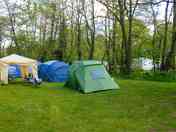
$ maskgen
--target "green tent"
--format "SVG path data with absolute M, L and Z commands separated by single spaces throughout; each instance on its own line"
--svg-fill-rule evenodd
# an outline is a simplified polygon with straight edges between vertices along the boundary
M 97 61 L 75 61 L 70 68 L 69 73 L 69 77 L 68 84 L 72 87 L 76 89 L 78 89 L 84 92 L 84 93 L 88 93 L 96 91 L 112 89 L 118 89 L 119 87 L 111 77 L 106 70 L 104 66 L 101 62 Z

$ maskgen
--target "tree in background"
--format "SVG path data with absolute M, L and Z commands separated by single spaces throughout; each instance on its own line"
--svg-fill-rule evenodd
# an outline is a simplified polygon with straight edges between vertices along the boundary
M 29 0 L 17 2 L 13 2 L 6 0 L 0 0 L 2 5 L 2 9 L 6 11 L 6 16 L 8 22 L 4 26 L 3 29 L 1 25 L 1 31 L 10 27 L 10 30 L 6 30 L 3 36 L 1 32 L 1 41 L 10 38 L 10 45 L 6 47 L 7 54 L 13 53 L 17 53 L 35 58 L 44 60 L 57 59 L 69 62 L 74 60 L 93 59 L 109 61 L 110 71 L 115 72 L 119 72 L 119 68 L 121 73 L 129 75 L 132 71 L 132 63 L 134 58 L 146 57 L 154 59 L 154 64 L 163 62 L 166 70 L 173 69 L 170 67 L 174 67 L 175 45 L 175 16 L 172 22 L 170 20 L 172 14 L 169 13 L 172 2 L 172 0 L 163 1 L 157 0 L 80 0 L 62 0 L 58 1 L 48 0 L 43 1 Z M 162 3 L 166 3 L 165 17 L 165 21 L 158 20 L 158 9 Z M 97 3 L 102 6 L 102 10 L 98 11 Z M 175 6 L 173 6 L 173 15 L 175 11 Z M 6 52 L 1 52 L 3 57 Z M 150 26 L 154 27 L 152 32 Z M 146 22 L 145 19 L 147 19 L 151 22 Z M 173 34 L 171 40 L 171 34 Z M 171 26 L 173 27 L 171 31 Z
M 176 0 L 173 0 L 173 20 L 172 35 L 172 42 L 171 47 L 166 59 L 166 68 L 167 70 L 174 69 L 175 69 L 176 65 L 175 59 L 176 53 Z

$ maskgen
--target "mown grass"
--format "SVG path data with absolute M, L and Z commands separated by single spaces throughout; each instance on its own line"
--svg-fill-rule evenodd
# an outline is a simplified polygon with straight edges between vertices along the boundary
M 64 88 L 63 84 L 51 83 L 45 83 L 38 87 L 33 87 L 32 85 L 21 82 L 13 83 L 6 86 L 0 86 L 0 132 L 151 132 L 176 132 L 176 83 L 168 83 L 145 81 L 123 80 L 119 80 L 118 82 L 121 88 L 120 90 L 113 90 L 100 92 L 89 94 L 83 94 L 70 88 Z

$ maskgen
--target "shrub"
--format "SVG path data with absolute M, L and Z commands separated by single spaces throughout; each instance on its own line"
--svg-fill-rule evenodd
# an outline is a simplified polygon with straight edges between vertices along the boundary
M 143 79 L 147 80 L 162 81 L 176 81 L 176 72 L 174 71 L 165 72 L 161 71 L 163 72 L 159 71 L 155 71 L 157 72 L 147 72 L 143 74 Z
M 162 72 L 164 71 L 154 71 L 156 72 L 152 71 L 145 71 L 137 69 L 134 71 L 133 71 L 131 75 L 125 75 L 121 74 L 117 77 L 128 79 L 132 79 L 143 80 L 158 81 L 165 81 L 169 82 L 176 81 L 176 71 Z

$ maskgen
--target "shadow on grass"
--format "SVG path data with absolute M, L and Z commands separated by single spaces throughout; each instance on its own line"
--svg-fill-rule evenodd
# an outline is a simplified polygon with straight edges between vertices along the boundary
M 9 84 L 3 86 L 9 86 L 7 85 L 12 86 L 14 85 L 15 87 L 19 86 L 22 87 L 20 86 L 24 87 L 35 88 L 41 88 L 41 85 L 35 85 L 31 83 L 21 79 L 16 79 L 18 80 L 13 80 L 9 81 Z

